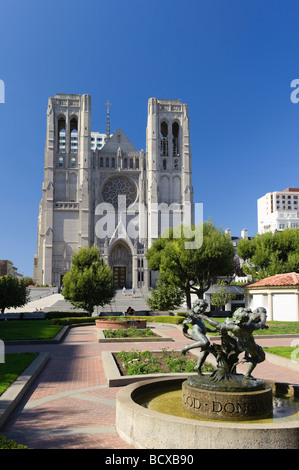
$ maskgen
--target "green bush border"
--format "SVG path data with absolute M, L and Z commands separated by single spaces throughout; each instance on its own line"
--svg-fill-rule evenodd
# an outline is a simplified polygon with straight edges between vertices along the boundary
M 138 319 L 145 319 L 149 322 L 164 323 L 176 324 L 177 325 L 182 323 L 185 317 L 173 316 L 133 316 L 127 317 L 123 316 L 107 317 L 75 317 L 71 317 L 59 318 L 51 318 L 51 324 L 56 325 L 63 325 L 63 326 L 75 324 L 86 323 L 93 323 L 97 320 L 102 319 L 107 319 L 124 320 L 128 318 L 131 320 Z

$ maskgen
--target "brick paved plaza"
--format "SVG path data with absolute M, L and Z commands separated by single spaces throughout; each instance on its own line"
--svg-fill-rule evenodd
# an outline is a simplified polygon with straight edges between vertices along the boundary
M 1 432 L 7 437 L 34 449 L 128 449 L 132 448 L 119 438 L 115 426 L 115 397 L 120 387 L 108 387 L 107 381 L 103 368 L 102 355 L 103 351 L 115 351 L 137 349 L 144 349 L 141 343 L 99 343 L 95 325 L 72 327 L 60 344 L 20 345 L 6 345 L 6 353 L 37 351 L 50 353 L 50 358 L 24 398 L 5 424 Z M 299 376 L 298 371 L 288 369 L 266 361 L 256 367 L 254 376 L 270 380 L 299 384 Z M 166 348 L 180 350 L 186 343 L 186 339 L 179 328 L 173 325 L 159 324 L 152 324 L 156 331 L 172 337 L 173 342 L 152 342 L 146 344 L 146 349 L 156 350 Z M 257 341 L 261 346 L 278 345 L 291 345 L 292 338 L 264 338 Z

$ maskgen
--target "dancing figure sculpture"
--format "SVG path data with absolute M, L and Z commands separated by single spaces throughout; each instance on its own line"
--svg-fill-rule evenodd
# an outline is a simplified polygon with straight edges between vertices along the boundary
M 208 305 L 206 301 L 199 299 L 194 302 L 192 310 L 188 311 L 188 315 L 183 322 L 183 333 L 186 338 L 194 340 L 196 342 L 186 345 L 182 350 L 183 355 L 188 351 L 195 348 L 201 348 L 197 363 L 194 369 L 200 376 L 202 373 L 202 366 L 208 355 L 212 350 L 209 340 L 206 335 L 207 332 L 214 332 L 217 330 L 212 330 L 206 327 L 206 326 L 202 320 L 198 315 L 206 310 Z M 192 331 L 191 336 L 188 332 L 189 329 L 188 324 L 192 324 Z
M 252 312 L 249 308 L 239 308 L 233 313 L 232 321 L 228 321 L 221 323 L 202 314 L 198 314 L 200 318 L 216 328 L 219 332 L 222 338 L 222 350 L 227 349 L 227 345 L 230 344 L 230 351 L 227 352 L 231 355 L 234 354 L 235 358 L 236 359 L 240 353 L 245 352 L 244 360 L 236 361 L 231 369 L 231 372 L 235 373 L 235 367 L 238 363 L 247 362 L 248 364 L 247 370 L 244 377 L 251 377 L 251 374 L 257 364 L 265 360 L 265 354 L 261 346 L 256 344 L 253 335 L 253 331 L 263 328 L 269 328 L 265 325 L 266 319 L 266 310 L 261 307 Z

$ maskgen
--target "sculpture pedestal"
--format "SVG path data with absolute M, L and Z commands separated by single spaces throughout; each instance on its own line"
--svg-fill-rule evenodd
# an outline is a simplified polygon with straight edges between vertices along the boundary
M 273 408 L 272 399 L 272 388 L 264 382 L 259 380 L 244 378 L 244 376 L 236 375 L 235 379 L 216 382 L 211 381 L 207 376 L 190 377 L 182 385 L 182 402 L 184 409 L 193 415 L 198 418 L 213 420 L 230 421 L 243 421 L 262 418 L 271 416 Z

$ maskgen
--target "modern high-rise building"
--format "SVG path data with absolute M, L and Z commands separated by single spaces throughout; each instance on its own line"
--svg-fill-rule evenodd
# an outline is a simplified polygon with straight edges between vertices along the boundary
M 173 227 L 190 219 L 190 223 L 194 223 L 194 212 L 188 106 L 179 100 L 149 99 L 146 134 L 146 152 L 136 149 L 120 128 L 110 134 L 110 118 L 108 105 L 106 134 L 91 131 L 91 96 L 58 94 L 48 100 L 43 191 L 38 220 L 37 252 L 34 261 L 34 279 L 39 283 L 61 286 L 63 275 L 71 269 L 72 252 L 84 246 L 97 246 L 102 256 L 112 269 L 115 283 L 119 287 L 136 287 L 148 289 L 156 284 L 157 274 L 149 271 L 145 255 L 147 250 L 167 226 Z
M 258 219 L 258 233 L 262 234 L 269 231 L 278 231 L 283 230 L 286 228 L 292 228 L 299 227 L 299 188 L 288 188 L 283 191 L 276 191 L 267 193 L 257 201 Z

